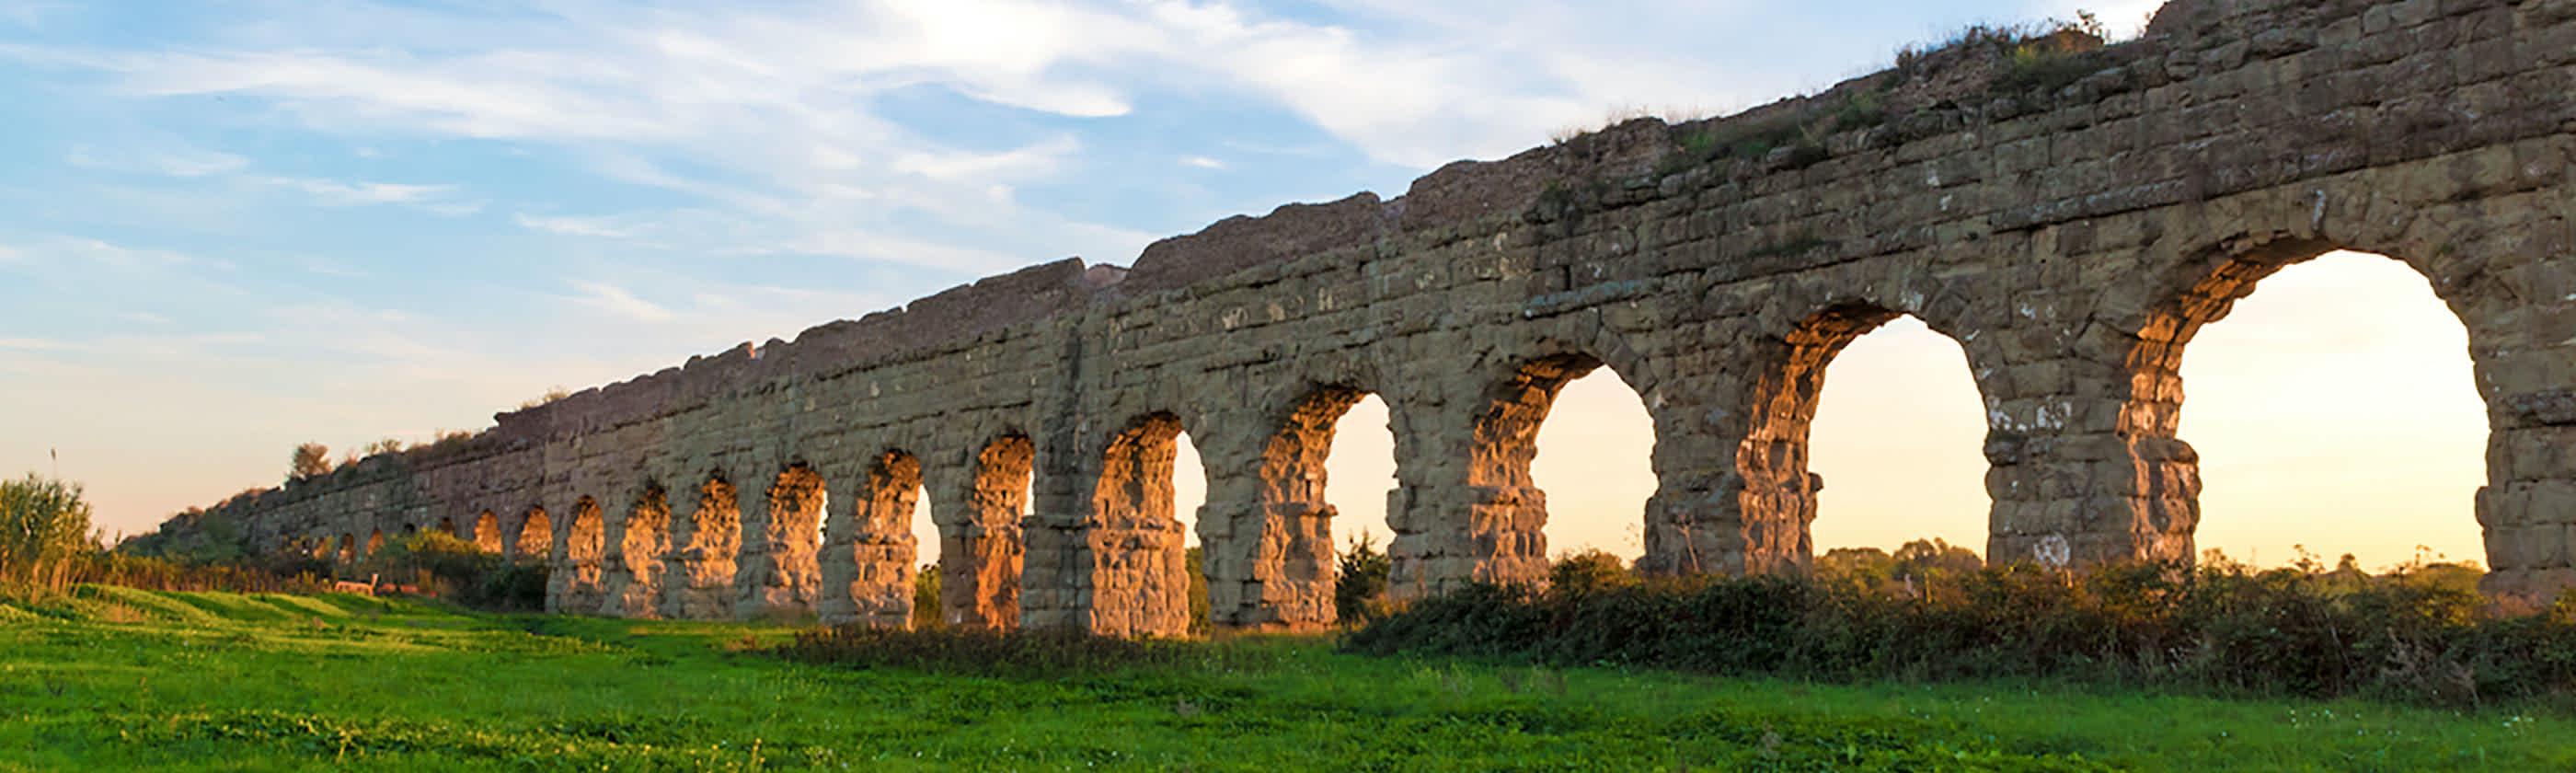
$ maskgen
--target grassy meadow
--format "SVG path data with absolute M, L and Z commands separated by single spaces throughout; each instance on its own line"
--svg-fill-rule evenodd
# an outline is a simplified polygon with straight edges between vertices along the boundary
M 0 602 L 0 770 L 1457 770 L 1953 770 L 1986 771 L 2199 770 L 2576 770 L 2576 724 L 2567 715 L 2422 708 L 2381 703 L 2219 700 L 2038 683 L 1823 684 L 1597 668 L 1543 669 L 1341 654 L 1326 637 L 1245 637 L 1175 644 L 1152 666 L 1095 665 L 1044 677 L 1001 677 L 803 664 L 773 654 L 794 632 L 776 627 L 469 613 L 408 601 L 362 597 L 178 593 L 83 585 L 72 594 Z

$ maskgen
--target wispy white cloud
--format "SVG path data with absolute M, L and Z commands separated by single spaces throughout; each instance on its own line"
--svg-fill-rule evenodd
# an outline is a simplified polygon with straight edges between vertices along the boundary
M 1179 161 L 1184 165 L 1198 168 L 1214 170 L 1222 170 L 1227 168 L 1227 164 L 1220 160 L 1204 156 L 1187 156 Z
M 342 180 L 252 173 L 251 159 L 237 154 L 199 149 L 180 142 L 164 142 L 154 146 L 109 148 L 87 145 L 75 146 L 65 157 L 66 163 L 78 168 L 186 179 L 217 178 L 236 184 L 301 192 L 312 204 L 334 207 L 406 205 L 444 216 L 469 216 L 483 210 L 484 203 L 455 199 L 461 187 L 453 184 L 416 184 Z
M 390 204 L 429 204 L 456 191 L 456 186 L 358 182 L 354 183 L 323 179 L 280 177 L 264 177 L 255 180 L 262 184 L 297 190 L 311 195 L 315 203 L 327 206 L 356 206 Z
M 1043 175 L 1061 166 L 1066 159 L 1080 150 L 1080 142 L 1069 136 L 1061 136 L 1042 143 L 1000 152 L 920 151 L 899 155 L 893 165 L 894 170 L 945 182 L 980 180 L 994 181 Z
M 199 177 L 241 170 L 249 165 L 249 159 L 238 155 L 184 147 L 162 148 L 135 148 L 114 150 L 78 145 L 67 155 L 66 162 L 78 167 L 123 172 L 138 172 L 185 178 Z
M 145 96 L 222 95 L 263 99 L 308 127 L 361 139 L 387 135 L 480 138 L 581 146 L 609 177 L 691 193 L 764 235 L 751 249 L 785 249 L 797 244 L 922 241 L 932 232 L 1013 233 L 1048 246 L 1001 262 L 1002 268 L 1070 252 L 1121 262 L 1146 240 L 1081 241 L 1121 231 L 1021 205 L 1016 193 L 1033 182 L 1068 182 L 1087 143 L 1065 134 L 1010 148 L 968 147 L 882 112 L 877 100 L 900 90 L 929 86 L 998 105 L 1079 119 L 1126 115 L 1147 92 L 1232 93 L 1281 105 L 1378 160 L 1426 169 L 1461 155 L 1500 155 L 1536 142 L 1552 129 L 1597 113 L 1596 97 L 1574 94 L 1623 80 L 1645 87 L 1705 82 L 1701 73 L 1617 49 L 1551 53 L 1537 47 L 1547 39 L 1520 34 L 1493 48 L 1401 41 L 1337 26 L 1270 18 L 1225 2 L 1052 3 L 1033 0 L 882 0 L 705 12 L 689 6 L 557 4 L 479 49 L 407 34 L 409 26 L 456 34 L 461 21 L 361 3 L 338 7 L 335 26 L 363 31 L 344 45 L 199 46 L 180 52 L 0 46 L 20 60 L 110 73 L 120 93 Z M 349 182 L 305 188 L 330 204 L 416 203 L 438 187 Z M 521 227 L 610 238 L 606 224 L 534 216 Z M 620 228 L 616 238 L 652 238 L 676 248 L 710 249 L 661 229 Z M 1462 14 L 1480 35 L 1507 28 L 1490 15 Z M 446 201 L 445 214 L 476 211 L 470 204 Z M 936 222 L 893 216 L 900 210 L 929 213 Z M 655 210 L 612 213 L 637 221 Z
M 641 227 L 628 218 L 615 216 L 590 217 L 568 216 L 536 216 L 525 214 L 519 214 L 514 217 L 515 222 L 523 228 L 567 235 L 621 239 L 636 236 Z
M 46 339 L 7 337 L 0 337 L 0 349 L 33 350 L 58 350 L 71 348 L 67 343 Z
M 581 292 L 571 300 L 614 316 L 641 322 L 657 322 L 672 319 L 674 314 L 665 307 L 639 298 L 624 288 L 597 282 L 575 281 L 573 286 Z
M 96 239 L 76 237 L 57 237 L 35 246 L 21 246 L 13 249 L 29 252 L 36 256 L 74 260 L 126 271 L 163 269 L 198 261 L 192 255 L 170 250 L 128 247 Z

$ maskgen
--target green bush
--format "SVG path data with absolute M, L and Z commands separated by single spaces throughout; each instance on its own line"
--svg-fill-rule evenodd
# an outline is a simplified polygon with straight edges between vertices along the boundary
M 2023 565 L 1967 570 L 1940 568 L 1945 551 L 1929 544 L 1913 553 L 1915 575 L 1892 558 L 1878 569 L 1852 555 L 1828 561 L 1819 577 L 1684 578 L 1605 583 L 1559 579 L 1549 588 L 1480 586 L 1414 604 L 1352 633 L 1343 646 L 1365 654 L 1425 654 L 1572 665 L 1633 665 L 1716 673 L 1839 679 L 2049 678 L 2233 695 L 2366 696 L 2454 705 L 2576 697 L 2576 597 L 2535 616 L 2493 617 L 2483 599 L 2437 567 L 2415 567 L 2374 578 L 2348 566 L 2329 571 L 2313 564 L 2257 572 L 2235 565 L 2122 564 L 2071 573 Z M 1590 578 L 1592 569 L 1569 569 L 1566 561 L 1556 574 Z M 1838 563 L 1867 571 L 1836 575 Z
M 1383 600 L 1392 566 L 1391 558 L 1376 549 L 1370 536 L 1364 533 L 1352 538 L 1339 557 L 1336 574 L 1335 601 L 1337 620 L 1346 625 L 1360 623 L 1384 612 Z
M 1204 565 L 1203 548 L 1190 546 L 1185 553 L 1185 566 L 1188 580 L 1187 593 L 1187 607 L 1189 618 L 1188 633 L 1193 636 L 1209 636 L 1213 629 L 1211 614 L 1212 604 Z
M 0 482 L 0 582 L 21 583 L 57 588 L 68 581 L 76 564 L 98 549 L 90 533 L 91 507 L 83 500 L 80 485 L 38 476 L 31 472 L 22 479 Z
M 1552 562 L 1548 577 L 1549 588 L 1569 593 L 1587 593 L 1625 586 L 1633 583 L 1635 579 L 1630 573 L 1626 562 L 1614 555 L 1596 548 L 1562 555 Z
M 413 585 L 425 593 L 479 609 L 507 611 L 533 611 L 543 609 L 549 570 L 543 563 L 532 559 L 509 560 L 445 531 L 429 530 L 394 540 L 349 572 L 348 576 L 371 577 L 397 585 Z
M 915 579 L 911 622 L 914 629 L 923 630 L 944 627 L 945 621 L 942 614 L 941 597 L 941 582 L 938 563 L 928 563 L 920 566 Z

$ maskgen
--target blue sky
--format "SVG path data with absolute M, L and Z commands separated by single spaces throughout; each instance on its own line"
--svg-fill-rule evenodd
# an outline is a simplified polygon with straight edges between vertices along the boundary
M 1938 39 L 1966 25 L 2097 13 L 2116 32 L 2135 32 L 2154 3 L 1596 2 L 1036 2 L 1001 0 L 703 3 L 529 2 L 0 2 L 0 363 L 0 467 L 52 471 L 85 482 L 107 528 L 135 532 L 184 507 L 278 480 L 294 443 L 315 439 L 337 448 L 489 425 L 489 415 L 559 385 L 581 388 L 890 306 L 992 273 L 1069 256 L 1125 265 L 1147 242 L 1232 215 L 1371 190 L 1390 196 L 1449 159 L 1500 157 L 1627 111 L 1718 115 L 1884 67 L 1900 46 Z

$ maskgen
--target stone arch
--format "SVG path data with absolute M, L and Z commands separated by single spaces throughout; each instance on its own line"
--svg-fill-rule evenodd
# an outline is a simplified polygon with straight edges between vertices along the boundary
M 738 492 L 722 473 L 710 473 L 705 481 L 695 487 L 693 502 L 687 513 L 670 519 L 670 552 L 664 580 L 663 616 L 675 619 L 731 619 L 742 524 Z
M 401 537 L 407 538 L 419 534 L 420 528 L 417 523 L 407 522 L 402 525 L 400 532 Z M 451 536 L 455 534 L 451 521 L 442 518 L 440 530 Z
M 1027 516 L 1034 472 L 1035 444 L 1027 435 L 1013 433 L 991 440 L 975 453 L 969 491 L 961 513 L 943 528 L 941 559 L 941 599 L 943 618 L 950 626 L 1003 629 L 1018 627 L 1020 579 L 1025 553 L 1020 521 Z
M 827 530 L 825 559 L 822 563 L 824 597 L 818 602 L 828 621 L 850 620 L 880 627 L 897 628 L 910 626 L 918 545 L 911 528 L 923 483 L 923 468 L 917 456 L 900 448 L 877 453 L 869 462 L 848 510 L 838 512 Z
M 594 498 L 584 496 L 577 499 L 566 522 L 560 548 L 549 548 L 546 555 L 555 562 L 555 569 L 549 581 L 555 611 L 594 614 L 601 612 L 606 599 L 604 591 L 603 563 L 607 550 L 602 509 Z M 545 538 L 553 538 L 550 531 Z
M 757 514 L 747 514 L 742 526 L 743 539 L 737 582 L 738 594 L 734 613 L 740 618 L 796 618 L 815 611 L 814 594 L 818 582 L 819 533 L 826 499 L 825 478 L 807 464 L 798 460 L 772 478 Z
M 337 556 L 339 563 L 354 563 L 359 557 L 357 543 L 353 533 L 342 533 L 338 539 Z
M 1336 547 L 1331 526 L 1339 511 L 1326 499 L 1327 465 L 1340 420 L 1372 392 L 1345 383 L 1313 386 L 1268 422 L 1276 429 L 1262 442 L 1257 463 L 1258 497 L 1254 514 L 1260 521 L 1254 545 L 1234 548 L 1236 553 L 1250 552 L 1250 581 L 1240 600 L 1213 610 L 1226 625 L 1308 629 L 1331 625 L 1336 619 L 1334 600 Z
M 381 550 L 385 543 L 385 536 L 380 528 L 372 532 L 365 546 L 365 557 L 373 557 Z
M 2525 311 L 2510 303 L 2518 295 L 2476 259 L 2448 243 L 2427 245 L 2405 240 L 2391 248 L 2351 246 L 2326 238 L 2238 238 L 2219 241 L 2160 269 L 2146 284 L 2154 294 L 2137 321 L 2136 334 L 2118 351 L 2124 382 L 2119 390 L 2114 433 L 2126 447 L 2131 496 L 2140 519 L 2130 554 L 2140 559 L 2188 561 L 2195 557 L 2201 486 L 2199 452 L 2178 435 L 2185 393 L 2180 371 L 2186 348 L 2201 329 L 2228 316 L 2236 302 L 2252 295 L 2262 281 L 2287 268 L 2344 248 L 2384 256 L 2413 268 L 2467 331 L 2480 394 L 2488 409 L 2488 486 L 2479 491 L 2473 506 L 2486 535 L 2491 574 L 2487 581 L 2490 591 L 2512 591 L 2529 578 L 2513 574 L 2528 540 L 2499 537 L 2498 525 L 2527 518 L 2528 511 L 2505 513 L 2491 493 L 2511 479 L 2492 462 L 2509 449 L 2512 411 L 2495 388 L 2494 372 L 2502 366 L 2508 341 L 2520 337 L 2506 332 Z M 2536 549 L 2563 556 L 2566 540 L 2563 530 L 2544 529 Z M 2563 557 L 2549 569 L 2565 569 Z M 2561 504 L 2576 505 L 2576 496 Z
M 1478 398 L 1467 450 L 1465 483 L 1472 501 L 1467 504 L 1463 538 L 1477 559 L 1463 579 L 1502 583 L 1536 583 L 1545 577 L 1548 565 L 1546 496 L 1531 473 L 1539 431 L 1563 386 L 1608 365 L 1641 398 L 1637 371 L 1607 364 L 1601 357 L 1578 351 L 1529 358 L 1489 384 Z M 1399 545 L 1395 551 L 1401 576 L 1403 559 L 1412 552 Z M 1406 542 L 1406 528 L 1398 525 L 1398 542 Z M 1642 525 L 1646 514 L 1642 508 L 1637 515 Z
M 309 536 L 310 554 L 314 559 L 328 560 L 332 557 L 334 550 L 334 543 L 329 534 L 325 533 Z
M 659 484 L 648 484 L 634 499 L 613 540 L 605 540 L 611 546 L 604 562 L 605 595 L 602 614 L 624 617 L 656 617 L 666 568 L 664 560 L 670 533 L 670 516 L 667 493 Z
M 1174 512 L 1174 477 L 1178 437 L 1185 429 L 1176 413 L 1155 412 L 1130 421 L 1101 451 L 1101 472 L 1095 487 L 1087 538 L 1092 592 L 1090 631 L 1110 635 L 1179 635 L 1189 631 L 1189 585 L 1183 527 Z
M 1830 364 L 1850 343 L 1898 318 L 1915 315 L 1869 301 L 1848 299 L 1827 303 L 1776 339 L 1766 339 L 1756 348 L 1742 437 L 1734 456 L 1734 470 L 1743 487 L 1736 496 L 1744 527 L 1746 570 L 1751 571 L 1804 571 L 1815 557 L 1810 529 L 1818 511 L 1818 494 L 1823 482 L 1809 467 L 1810 433 Z M 1927 327 L 1950 338 L 1973 358 L 1975 353 L 1943 324 L 1927 321 Z
M 476 519 L 471 537 L 472 541 L 481 551 L 489 553 L 500 553 L 507 549 L 498 516 L 492 510 L 483 510 Z
M 525 559 L 548 560 L 553 552 L 550 548 L 553 534 L 553 524 L 548 511 L 541 507 L 531 507 L 522 519 L 520 528 L 515 535 L 499 535 L 508 543 L 508 550 L 513 557 Z

